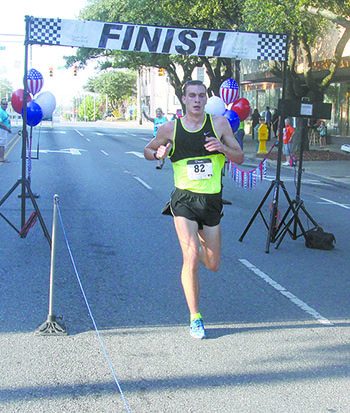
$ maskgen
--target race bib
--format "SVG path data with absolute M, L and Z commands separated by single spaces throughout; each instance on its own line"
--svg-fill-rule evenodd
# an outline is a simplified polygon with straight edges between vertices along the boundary
M 191 180 L 208 179 L 212 177 L 213 175 L 213 168 L 212 163 L 210 159 L 199 159 L 195 160 L 189 160 L 187 163 L 187 174 L 189 179 Z

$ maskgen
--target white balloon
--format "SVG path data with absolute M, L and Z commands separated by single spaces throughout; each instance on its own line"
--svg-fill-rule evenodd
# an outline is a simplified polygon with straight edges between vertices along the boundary
M 216 115 L 223 115 L 226 109 L 224 101 L 219 97 L 217 96 L 213 96 L 209 98 L 205 107 L 205 112 L 209 114 Z
M 56 101 L 55 97 L 51 92 L 47 91 L 41 93 L 36 97 L 35 102 L 41 107 L 43 114 L 43 118 L 46 118 L 51 117 L 56 107 Z

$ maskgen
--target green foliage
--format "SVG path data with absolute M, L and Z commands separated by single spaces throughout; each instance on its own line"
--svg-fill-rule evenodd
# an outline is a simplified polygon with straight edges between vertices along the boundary
M 87 95 L 82 99 L 80 104 L 78 108 L 78 119 L 81 120 L 86 121 L 90 121 L 101 120 L 104 112 L 104 105 L 101 100 L 102 99 L 94 99 L 91 95 Z
M 80 14 L 80 18 L 87 20 L 168 26 L 234 30 L 244 31 L 288 33 L 289 37 L 289 47 L 287 71 L 287 97 L 294 98 L 307 95 L 321 100 L 338 66 L 344 45 L 339 43 L 332 60 L 332 66 L 327 76 L 321 79 L 313 76 L 311 50 L 327 28 L 332 27 L 336 30 L 334 24 L 350 23 L 347 19 L 350 14 L 350 0 L 182 0 L 164 0 L 160 2 L 155 0 L 113 0 L 91 0 Z M 84 65 L 89 60 L 102 58 L 100 63 L 102 68 L 127 68 L 137 70 L 143 67 L 164 67 L 167 71 L 170 83 L 175 89 L 176 96 L 181 100 L 181 89 L 184 82 L 190 78 L 195 67 L 204 65 L 210 80 L 209 94 L 217 94 L 222 80 L 232 76 L 232 59 L 217 59 L 194 56 L 178 56 L 147 53 L 126 52 L 98 49 L 89 49 L 79 48 L 75 57 L 67 59 L 67 65 L 77 64 Z M 304 76 L 296 74 L 296 64 L 301 61 L 304 63 Z M 281 66 L 275 63 L 272 69 L 275 75 L 281 77 Z M 310 13 L 309 7 L 320 8 L 324 13 Z M 177 69 L 180 65 L 184 74 L 181 78 Z M 347 40 L 346 34 L 343 43 Z
M 165 0 L 161 2 L 153 0 L 149 0 L 146 4 L 143 0 L 92 0 L 81 12 L 79 17 L 86 20 L 113 22 L 129 22 L 135 24 L 141 24 L 218 29 L 238 29 L 241 21 L 241 6 L 244 0 Z M 231 59 L 209 59 L 205 57 L 156 54 L 79 48 L 75 57 L 67 58 L 67 64 L 72 65 L 77 63 L 83 65 L 89 60 L 102 57 L 101 68 L 127 68 L 136 70 L 145 67 L 164 67 L 167 71 L 170 83 L 175 89 L 175 93 L 181 102 L 181 92 L 184 82 L 192 77 L 192 72 L 196 67 L 205 65 L 210 81 L 209 94 L 218 94 L 221 82 L 232 75 L 231 64 Z M 183 76 L 179 77 L 178 65 L 182 68 Z
M 94 78 L 90 78 L 86 87 L 86 90 L 103 95 L 107 95 L 110 106 L 114 109 L 117 109 L 123 102 L 136 94 L 136 72 L 130 72 L 113 70 L 102 74 L 99 76 Z

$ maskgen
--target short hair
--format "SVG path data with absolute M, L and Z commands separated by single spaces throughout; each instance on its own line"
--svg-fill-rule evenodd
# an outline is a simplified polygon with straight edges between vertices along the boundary
M 155 112 L 160 111 L 163 113 L 163 112 L 162 108 L 158 107 L 156 110 L 157 111 Z
M 184 85 L 183 86 L 183 94 L 185 97 L 187 90 L 188 86 L 196 85 L 199 86 L 203 86 L 205 90 L 206 94 L 207 93 L 207 89 L 203 82 L 199 80 L 191 80 L 193 79 L 186 81 Z

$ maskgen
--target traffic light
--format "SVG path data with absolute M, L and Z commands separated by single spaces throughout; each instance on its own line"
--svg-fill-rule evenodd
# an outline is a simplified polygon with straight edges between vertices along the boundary
M 53 75 L 53 69 L 52 65 L 49 69 L 49 76 L 52 77 Z
M 77 67 L 75 64 L 74 69 L 74 76 L 77 76 Z
M 164 76 L 165 74 L 165 69 L 163 68 L 159 68 L 158 71 L 158 75 L 160 76 Z

